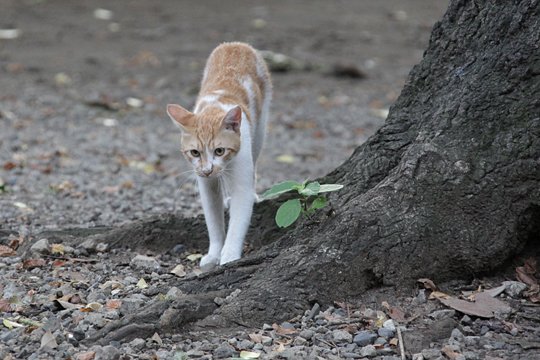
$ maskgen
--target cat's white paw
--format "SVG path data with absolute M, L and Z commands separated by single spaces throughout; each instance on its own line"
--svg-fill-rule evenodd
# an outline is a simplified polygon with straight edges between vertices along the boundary
M 230 195 L 229 197 L 224 198 L 223 202 L 224 206 L 225 209 L 229 209 L 231 200 L 231 199 Z
M 241 255 L 234 253 L 230 253 L 226 251 L 222 251 L 221 256 L 220 265 L 223 265 L 230 262 L 237 260 L 241 258 Z
M 200 267 L 203 272 L 207 272 L 211 270 L 220 264 L 220 258 L 209 254 L 207 254 L 201 258 L 200 263 Z

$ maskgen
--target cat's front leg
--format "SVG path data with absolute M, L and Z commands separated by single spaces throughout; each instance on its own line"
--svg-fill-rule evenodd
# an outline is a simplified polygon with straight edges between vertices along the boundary
M 230 206 L 230 216 L 229 225 L 226 238 L 225 243 L 221 252 L 221 257 L 220 264 L 222 265 L 240 259 L 242 254 L 244 239 L 250 224 L 255 198 L 253 194 L 253 177 L 246 174 L 250 172 L 249 165 L 241 170 L 244 174 L 239 174 L 235 177 L 235 181 L 231 195 Z
M 224 213 L 222 196 L 218 178 L 206 178 L 198 177 L 198 185 L 204 213 L 206 223 L 209 236 L 209 246 L 208 253 L 200 260 L 200 266 L 203 271 L 207 271 L 220 264 L 221 254 L 225 237 L 224 220 Z

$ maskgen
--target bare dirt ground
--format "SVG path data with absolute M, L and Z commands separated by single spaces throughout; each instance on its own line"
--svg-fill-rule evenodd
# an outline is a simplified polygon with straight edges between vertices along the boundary
M 164 112 L 165 104 L 173 102 L 190 107 L 194 102 L 206 56 L 222 41 L 245 41 L 260 49 L 284 54 L 323 70 L 295 70 L 274 74 L 275 93 L 267 144 L 259 162 L 259 192 L 280 180 L 314 178 L 325 174 L 347 158 L 353 150 L 382 124 L 387 109 L 397 96 L 410 68 L 420 60 L 433 23 L 442 15 L 446 2 L 419 1 L 349 2 L 212 1 L 202 3 L 165 1 L 157 2 L 115 2 L 1 1 L 0 27 L 21 29 L 21 36 L 13 40 L 0 40 L 1 101 L 2 119 L 0 162 L 4 167 L 0 176 L 11 190 L 0 198 L 3 227 L 16 228 L 24 224 L 33 228 L 107 225 L 165 211 L 177 211 L 182 214 L 197 212 L 199 208 L 193 184 L 178 150 L 179 135 Z M 325 69 L 335 66 L 358 68 L 366 77 L 361 79 L 335 75 Z M 101 6 L 114 12 L 110 21 L 97 19 L 93 12 Z M 13 206 L 15 202 L 26 204 L 28 208 Z
M 411 67 L 420 61 L 434 22 L 442 16 L 448 1 L 417 0 L 351 1 L 153 1 L 94 1 L 0 0 L 0 29 L 19 29 L 15 39 L 0 39 L 0 239 L 5 246 L 16 241 L 29 241 L 45 229 L 86 228 L 117 225 L 157 213 L 191 216 L 200 212 L 196 189 L 179 151 L 179 134 L 165 114 L 166 103 L 179 103 L 188 107 L 194 103 L 205 59 L 216 45 L 225 41 L 245 41 L 257 48 L 287 55 L 294 67 L 273 72 L 274 99 L 267 143 L 259 162 L 258 192 L 283 179 L 299 180 L 321 177 L 341 163 L 382 124 L 389 107 L 396 99 Z M 176 296 L 170 271 L 181 260 L 188 273 L 195 266 L 184 256 L 201 249 L 177 248 L 143 264 L 131 261 L 137 255 L 93 243 L 61 249 L 68 255 L 60 257 L 50 243 L 30 254 L 34 262 L 25 261 L 21 253 L 0 258 L 2 318 L 25 326 L 21 328 L 5 325 L 0 332 L 0 358 L 150 359 L 227 358 L 241 355 L 241 349 L 261 353 L 263 358 L 360 358 L 399 359 L 399 350 L 392 341 L 397 335 L 390 325 L 380 334 L 385 313 L 382 299 L 407 312 L 409 352 L 417 359 L 534 359 L 538 332 L 529 321 L 538 321 L 537 307 L 531 306 L 525 317 L 504 321 L 465 317 L 457 311 L 435 312 L 441 305 L 426 298 L 423 289 L 396 300 L 384 289 L 374 295 L 371 304 L 356 303 L 353 315 L 364 325 L 352 329 L 348 305 L 339 304 L 319 314 L 306 314 L 281 325 L 221 334 L 206 333 L 166 334 L 122 344 L 113 341 L 109 346 L 89 344 L 83 340 L 110 322 L 131 314 L 156 296 Z M 480 281 L 473 284 L 449 284 L 447 291 L 500 284 Z M 369 340 L 357 339 L 362 328 Z M 513 305 L 527 302 L 509 299 Z M 149 287 L 140 284 L 142 277 Z

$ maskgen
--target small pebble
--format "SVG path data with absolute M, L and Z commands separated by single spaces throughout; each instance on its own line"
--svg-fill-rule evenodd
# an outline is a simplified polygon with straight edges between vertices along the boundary
M 377 339 L 377 335 L 375 333 L 368 331 L 364 330 L 359 332 L 354 336 L 353 341 L 356 344 L 361 347 L 371 344 L 373 344 L 376 339 Z

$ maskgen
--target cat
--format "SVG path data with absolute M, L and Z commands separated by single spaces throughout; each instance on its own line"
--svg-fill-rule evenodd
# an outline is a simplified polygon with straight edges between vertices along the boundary
M 250 223 L 254 203 L 257 198 L 255 191 L 256 162 L 263 146 L 272 95 L 272 85 L 269 70 L 262 56 L 250 45 L 238 42 L 222 43 L 215 48 L 208 58 L 203 75 L 200 91 L 192 112 L 176 104 L 167 104 L 167 113 L 173 121 L 181 130 L 181 150 L 185 158 L 191 163 L 197 176 L 197 181 L 205 219 L 209 236 L 209 250 L 201 259 L 200 266 L 205 271 L 241 258 L 244 240 Z M 224 210 L 229 207 L 229 221 L 227 233 L 225 231 Z

